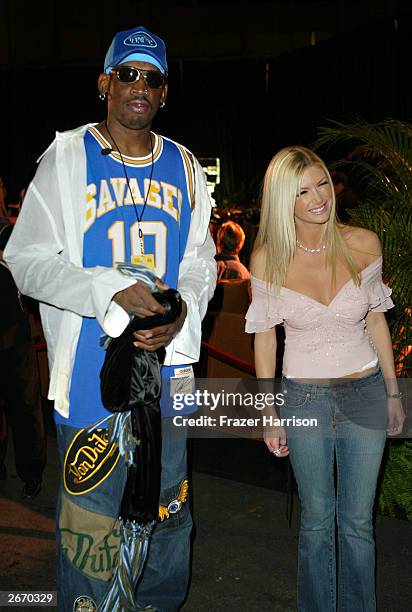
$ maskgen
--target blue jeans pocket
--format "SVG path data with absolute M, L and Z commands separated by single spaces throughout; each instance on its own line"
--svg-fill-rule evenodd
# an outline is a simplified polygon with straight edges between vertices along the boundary
M 356 381 L 353 386 L 353 393 L 354 400 L 352 406 L 348 401 L 342 411 L 353 423 L 365 429 L 374 431 L 386 429 L 387 417 L 387 401 L 385 389 L 382 377 L 380 375 L 373 379 Z
M 311 401 L 311 394 L 306 387 L 303 389 L 298 389 L 296 385 L 284 385 L 283 389 L 284 399 L 284 409 L 300 409 L 308 406 Z

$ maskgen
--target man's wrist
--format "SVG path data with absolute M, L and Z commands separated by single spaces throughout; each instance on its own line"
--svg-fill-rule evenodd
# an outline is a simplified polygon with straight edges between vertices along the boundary
M 113 295 L 112 300 L 118 304 L 119 306 L 123 307 L 124 299 L 124 295 L 123 290 L 121 290 Z
M 183 299 L 182 302 L 182 310 L 177 321 L 178 321 L 178 327 L 177 334 L 181 330 L 183 326 L 187 316 L 187 311 L 188 309 L 187 304 Z

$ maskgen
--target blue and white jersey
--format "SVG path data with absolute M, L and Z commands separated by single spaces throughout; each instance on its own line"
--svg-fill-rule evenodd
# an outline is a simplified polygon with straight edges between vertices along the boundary
M 177 288 L 179 265 L 184 255 L 189 229 L 193 196 L 194 176 L 191 156 L 184 147 L 166 138 L 152 134 L 154 142 L 153 155 L 153 171 L 149 194 L 148 192 L 152 167 L 152 154 L 142 158 L 123 157 L 134 201 L 140 218 L 147 193 L 147 201 L 140 224 L 143 233 L 144 253 L 153 255 L 156 275 L 172 288 Z M 85 268 L 99 266 L 111 267 L 118 262 L 130 262 L 133 257 L 140 254 L 139 224 L 119 154 L 113 151 L 110 155 L 101 155 L 102 149 L 111 146 L 93 126 L 86 133 L 84 140 L 87 162 L 87 192 L 84 207 L 85 224 L 84 229 L 83 264 Z M 84 318 L 78 342 L 70 389 L 70 416 L 67 420 L 56 413 L 56 422 L 77 427 L 83 427 L 107 416 L 109 412 L 102 406 L 100 391 L 100 372 L 106 351 L 99 345 L 103 331 L 95 318 Z M 182 369 L 183 365 L 162 368 L 162 376 L 173 376 L 175 367 Z

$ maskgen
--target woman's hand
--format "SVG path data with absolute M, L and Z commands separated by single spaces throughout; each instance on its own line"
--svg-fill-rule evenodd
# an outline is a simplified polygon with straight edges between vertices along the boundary
M 264 435 L 264 440 L 269 451 L 275 455 L 275 457 L 280 458 L 286 457 L 289 453 L 288 447 L 286 443 L 286 430 L 282 427 L 277 427 L 272 429 L 271 429 L 270 433 Z
M 388 398 L 387 402 L 388 411 L 388 415 L 387 432 L 388 436 L 394 436 L 399 434 L 402 432 L 403 426 L 406 416 L 403 409 L 402 403 L 400 398 Z

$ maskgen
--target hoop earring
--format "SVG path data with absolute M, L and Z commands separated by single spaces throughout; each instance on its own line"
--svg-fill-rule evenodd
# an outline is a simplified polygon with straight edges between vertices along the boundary
M 103 93 L 99 93 L 99 99 L 103 101 L 107 100 L 106 99 L 106 94 L 105 92 Z

